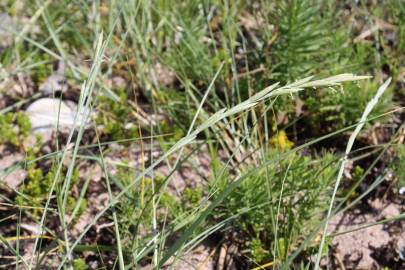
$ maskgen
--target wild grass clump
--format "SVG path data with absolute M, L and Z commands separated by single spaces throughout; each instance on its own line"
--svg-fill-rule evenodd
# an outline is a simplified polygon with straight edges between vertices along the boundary
M 387 157 L 391 143 L 386 141 L 360 149 L 355 139 L 364 126 L 372 131 L 375 123 L 388 123 L 393 127 L 385 135 L 401 140 L 392 114 L 400 110 L 397 92 L 402 72 L 405 44 L 404 7 L 393 0 L 379 5 L 310 0 L 274 1 L 154 1 L 113 1 L 38 1 L 27 3 L 24 8 L 10 2 L 0 4 L 0 8 L 15 16 L 19 27 L 9 33 L 13 41 L 0 57 L 0 83 L 0 97 L 4 97 L 5 108 L 0 108 L 0 146 L 25 153 L 26 159 L 0 171 L 0 178 L 20 169 L 27 171 L 27 177 L 7 201 L 19 212 L 10 218 L 17 228 L 0 240 L 15 264 L 28 269 L 45 267 L 46 258 L 53 255 L 56 268 L 88 269 L 91 260 L 97 259 L 97 267 L 127 269 L 149 266 L 153 269 L 173 268 L 206 239 L 219 242 L 210 256 L 227 245 L 237 249 L 231 256 L 242 259 L 241 268 L 312 269 L 327 255 L 331 237 L 327 229 L 328 223 L 333 216 L 359 203 L 385 179 L 387 173 L 375 164 L 389 160 L 399 187 L 403 186 L 403 147 L 399 146 L 394 157 Z M 32 132 L 27 116 L 21 112 L 32 99 L 56 95 L 61 99 L 76 102 L 83 118 L 67 133 L 57 131 L 46 144 L 39 139 L 36 145 L 23 145 Z M 67 66 L 64 75 L 68 81 L 66 92 L 49 94 L 40 92 L 39 87 L 59 63 Z M 206 167 L 190 162 L 197 175 L 183 179 L 185 186 L 181 191 L 172 186 L 180 166 L 202 156 L 208 160 Z M 31 76 L 33 97 L 7 92 L 8 83 L 26 85 L 21 74 Z M 27 254 L 23 254 L 20 224 L 33 223 L 38 230 L 31 238 Z M 85 210 L 88 196 L 98 205 L 88 205 L 87 219 L 78 232 L 72 227 Z M 327 139 L 348 142 L 346 150 L 317 144 Z M 391 75 L 398 81 L 382 95 L 389 83 L 380 84 Z M 365 191 L 359 188 L 366 177 L 375 177 Z M 365 155 L 374 162 L 357 165 Z M 92 168 L 100 175 L 94 182 Z M 114 85 L 115 78 L 124 83 L 119 86 Z M 158 168 L 163 166 L 167 173 L 160 174 Z

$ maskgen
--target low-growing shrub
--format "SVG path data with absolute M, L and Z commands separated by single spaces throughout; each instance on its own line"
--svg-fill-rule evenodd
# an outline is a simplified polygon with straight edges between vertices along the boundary
M 232 231 L 236 232 L 239 238 L 247 240 L 245 245 L 249 246 L 247 255 L 256 263 L 271 260 L 283 260 L 287 257 L 321 220 L 328 203 L 328 199 L 336 171 L 334 164 L 336 157 L 329 152 L 313 158 L 295 153 L 291 153 L 281 160 L 271 163 L 243 181 L 216 210 L 214 216 L 222 220 L 236 215 L 232 223 Z M 223 178 L 217 182 L 219 195 L 227 185 L 227 178 Z M 272 149 L 263 163 L 272 159 L 277 159 L 278 151 Z
M 116 93 L 119 98 L 118 102 L 106 96 L 100 96 L 98 101 L 98 107 L 99 113 L 95 120 L 97 125 L 101 125 L 103 127 L 102 132 L 103 134 L 108 136 L 110 139 L 115 140 L 134 138 L 139 135 L 137 126 L 135 121 L 131 114 L 133 110 L 131 106 L 128 103 L 128 96 L 125 89 L 120 88 L 116 90 Z
M 51 167 L 48 172 L 45 173 L 43 168 L 38 167 L 37 162 L 33 162 L 35 158 L 35 154 L 33 150 L 28 150 L 27 155 L 26 164 L 27 176 L 22 185 L 18 189 L 18 194 L 15 198 L 16 204 L 22 206 L 34 206 L 33 212 L 34 216 L 39 216 L 42 212 L 42 208 L 49 195 L 48 193 L 54 181 L 56 181 L 56 186 L 59 187 L 62 183 L 66 170 L 62 168 L 62 172 L 57 179 L 55 179 L 57 175 L 57 167 L 55 166 Z M 69 195 L 67 202 L 67 211 L 70 212 L 75 208 L 77 202 L 76 198 L 71 195 Z M 75 217 L 78 218 L 85 210 L 87 206 L 87 200 L 82 199 Z M 79 181 L 79 172 L 76 168 L 73 172 L 71 180 L 71 188 Z
M 8 143 L 14 146 L 18 147 L 22 147 L 22 142 L 30 133 L 31 128 L 31 124 L 27 115 L 21 112 L 15 114 L 10 112 L 5 114 L 0 114 L 0 144 L 4 144 Z

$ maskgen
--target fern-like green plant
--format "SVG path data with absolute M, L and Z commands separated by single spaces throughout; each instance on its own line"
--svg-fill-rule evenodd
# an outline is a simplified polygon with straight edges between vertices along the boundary
M 238 233 L 238 237 L 250 243 L 250 255 L 255 263 L 260 263 L 266 260 L 283 259 L 299 245 L 300 241 L 306 237 L 321 219 L 322 212 L 327 208 L 327 198 L 330 193 L 336 169 L 332 164 L 337 158 L 329 152 L 314 158 L 293 153 L 289 155 L 278 163 L 274 163 L 261 171 L 245 180 L 217 209 L 213 215 L 223 219 L 237 215 L 233 222 L 233 230 Z M 220 194 L 222 189 L 226 186 L 227 180 L 225 176 L 217 185 Z M 274 158 L 279 154 L 278 150 L 270 150 L 267 158 Z
M 271 34 L 275 35 L 275 40 L 271 47 L 267 50 L 269 67 L 271 70 L 271 78 L 283 82 L 294 81 L 300 76 L 304 76 L 316 73 L 324 67 L 325 63 L 325 59 L 332 52 L 327 48 L 331 34 L 326 20 L 322 18 L 322 2 L 314 0 L 294 0 L 290 1 L 277 1 L 273 8 L 267 16 L 268 22 L 275 26 L 275 31 Z

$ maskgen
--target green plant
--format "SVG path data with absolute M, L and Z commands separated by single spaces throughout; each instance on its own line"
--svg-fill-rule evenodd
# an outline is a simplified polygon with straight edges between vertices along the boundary
M 133 109 L 128 102 L 128 97 L 125 89 L 120 88 L 115 91 L 119 98 L 119 102 L 115 101 L 109 97 L 105 96 L 99 96 L 98 110 L 101 112 L 97 116 L 95 120 L 97 124 L 103 126 L 102 132 L 113 140 L 119 140 L 123 139 L 134 138 L 138 136 L 138 128 L 135 120 L 132 116 Z
M 182 198 L 183 205 L 185 206 L 189 203 L 188 207 L 191 208 L 197 207 L 201 200 L 203 195 L 203 191 L 202 187 L 198 187 L 194 188 L 186 188 L 184 191 L 184 195 Z
M 73 263 L 73 269 L 76 270 L 85 270 L 89 269 L 87 265 L 86 264 L 85 260 L 81 258 L 77 258 L 79 259 L 75 259 Z
M 29 60 L 39 64 L 35 65 L 34 65 L 33 69 L 29 72 L 33 74 L 32 77 L 35 83 L 39 84 L 38 85 L 46 80 L 46 78 L 52 74 L 53 70 L 53 63 L 52 59 L 50 55 L 45 53 L 35 53 L 34 49 L 31 49 L 34 53 L 31 52 L 30 54 L 26 53 L 23 57 L 24 58 L 32 58 L 30 57 L 34 58 Z
M 330 75 L 331 71 L 351 69 L 351 71 L 366 74 L 375 72 L 375 68 L 382 68 L 386 60 L 398 58 L 386 55 L 398 52 L 397 46 L 403 46 L 397 43 L 393 52 L 391 52 L 392 46 L 385 45 L 386 50 L 377 53 L 375 44 L 364 42 L 352 42 L 354 30 L 348 29 L 342 21 L 341 8 L 337 3 L 326 3 L 311 0 L 295 1 L 281 1 L 263 8 L 267 21 L 276 27 L 271 31 L 263 29 L 264 35 L 273 41 L 270 48 L 263 50 L 263 57 L 271 71 L 269 79 L 284 82 L 293 81 L 304 74 L 315 74 Z M 357 85 L 350 85 L 343 91 L 336 91 L 332 93 L 306 91 L 297 95 L 303 103 L 304 119 L 304 124 L 310 126 L 313 134 L 317 136 L 354 124 L 362 113 L 362 109 L 374 95 L 379 85 L 379 80 L 361 82 Z M 275 101 L 274 110 L 283 112 L 289 121 L 297 120 L 297 103 L 291 102 L 286 96 Z M 379 115 L 392 109 L 395 105 L 393 101 L 393 94 L 392 89 L 385 94 L 373 112 L 373 116 Z M 396 4 L 390 3 L 385 7 L 372 10 L 376 13 Z M 403 39 L 401 31 L 396 32 L 398 41 Z M 392 70 L 398 70 L 399 64 L 390 64 Z M 395 12 L 404 12 L 401 8 Z
M 42 208 L 44 202 L 47 198 L 49 190 L 52 185 L 53 181 L 56 181 L 60 186 L 63 175 L 59 175 L 59 179 L 55 179 L 56 175 L 56 167 L 52 167 L 47 173 L 34 162 L 36 155 L 33 149 L 29 149 L 27 153 L 27 176 L 22 186 L 20 186 L 18 190 L 18 194 L 15 198 L 16 205 L 28 205 L 36 207 L 33 212 L 36 217 L 42 213 L 41 207 Z M 72 211 L 76 203 L 76 199 L 70 195 L 68 198 L 68 211 Z M 72 178 L 72 186 L 78 182 L 79 178 L 79 174 L 78 170 L 74 170 Z M 86 202 L 87 201 L 83 200 L 78 212 L 77 217 L 86 210 L 86 206 Z
M 153 230 L 151 221 L 154 212 L 156 213 L 159 226 L 163 226 L 167 222 L 172 222 L 177 219 L 183 219 L 188 213 L 193 211 L 198 207 L 203 195 L 201 187 L 196 189 L 186 188 L 183 192 L 184 196 L 180 199 L 174 195 L 166 191 L 160 191 L 166 178 L 157 174 L 154 179 L 147 178 L 143 179 L 140 183 L 128 192 L 128 196 L 119 203 L 117 207 L 117 211 L 120 222 L 120 228 L 123 246 L 124 250 L 129 251 L 133 250 L 136 242 L 139 245 L 146 244 L 154 236 L 149 233 Z M 129 185 L 133 179 L 133 170 L 126 167 L 119 167 L 115 177 L 125 186 Z M 153 190 L 157 193 L 162 192 L 157 206 L 153 201 Z
M 363 109 L 376 93 L 379 85 L 375 82 L 371 81 L 363 81 L 358 84 L 345 87 L 345 90 L 340 91 L 338 90 L 326 95 L 316 93 L 306 99 L 305 103 L 308 111 L 310 112 L 310 117 L 306 118 L 307 123 L 311 127 L 315 134 L 330 132 L 333 130 L 340 129 L 355 124 L 361 115 Z M 380 101 L 373 110 L 370 118 L 382 115 L 383 114 L 394 108 L 393 95 L 392 90 L 388 90 L 382 97 Z M 380 118 L 377 120 L 368 122 L 367 127 L 378 121 L 383 121 L 387 118 Z M 319 123 L 323 123 L 323 125 L 319 125 Z
M 21 112 L 15 114 L 10 112 L 5 114 L 0 114 L 0 144 L 9 143 L 17 147 L 22 147 L 22 143 L 24 139 L 30 134 L 31 128 L 31 124 L 27 115 Z
M 395 158 L 391 167 L 394 173 L 395 177 L 397 181 L 397 185 L 398 189 L 404 188 L 405 186 L 405 145 L 400 145 L 397 150 L 397 152 Z
M 271 69 L 271 78 L 284 83 L 295 80 L 300 76 L 307 76 L 314 73 L 319 73 L 324 66 L 330 64 L 322 60 L 331 56 L 336 53 L 328 49 L 332 35 L 329 31 L 331 27 L 327 11 L 322 10 L 323 3 L 319 1 L 307 0 L 302 1 L 298 0 L 290 1 L 279 1 L 267 8 L 268 12 L 266 20 L 277 27 L 273 32 L 266 34 L 273 38 L 274 42 L 267 50 L 268 63 Z
M 186 130 L 192 120 L 192 116 L 195 112 L 195 109 L 188 107 L 190 106 L 184 106 L 189 103 L 185 94 L 177 90 L 163 88 L 157 92 L 156 102 L 161 110 L 168 114 L 170 121 L 163 121 L 159 123 L 160 129 L 161 134 L 174 134 L 167 139 L 170 140 L 176 141 L 184 136 Z
M 269 251 L 264 249 L 263 246 L 265 245 L 261 242 L 260 238 L 255 238 L 251 240 L 250 243 L 249 249 L 254 260 L 254 261 L 259 263 L 264 261 L 264 260 L 268 258 Z
M 16 131 L 14 130 L 13 123 L 13 115 L 12 113 L 8 113 L 4 115 L 0 115 L 0 124 L 1 128 L 0 129 L 1 133 L 0 138 L 2 144 L 9 142 L 14 145 L 18 145 L 19 143 L 18 139 L 16 135 Z
M 327 207 L 327 199 L 331 192 L 331 187 L 337 169 L 332 165 L 337 158 L 329 152 L 313 158 L 293 153 L 275 163 L 265 167 L 259 173 L 252 175 L 235 189 L 213 214 L 222 219 L 236 215 L 233 226 L 241 239 L 248 237 L 250 244 L 249 252 L 255 263 L 260 263 L 267 260 L 284 260 L 319 223 L 323 212 Z M 268 159 L 276 158 L 280 150 L 270 150 L 267 155 Z M 220 194 L 226 185 L 227 179 L 223 178 L 224 183 L 218 185 Z

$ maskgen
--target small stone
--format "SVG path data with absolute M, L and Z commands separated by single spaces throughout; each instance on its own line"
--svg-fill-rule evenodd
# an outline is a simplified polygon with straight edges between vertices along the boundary
M 119 76 L 116 76 L 112 78 L 112 86 L 116 88 L 125 88 L 127 83 L 125 79 Z
M 29 223 L 22 223 L 21 225 L 21 229 L 22 228 L 26 230 L 31 233 L 36 234 L 34 235 L 39 235 L 43 233 L 44 233 L 44 232 L 38 224 L 33 223 L 27 224 Z
M 38 100 L 37 100 L 29 106 L 26 110 L 26 112 L 29 116 L 32 127 L 33 133 L 46 133 L 54 131 L 57 127 L 62 128 L 66 128 L 70 129 L 75 127 L 79 127 L 84 119 L 87 126 L 90 120 L 85 118 L 89 114 L 89 110 L 85 109 L 77 115 L 77 105 L 72 102 L 66 102 L 59 99 L 47 98 L 43 98 Z
M 0 171 L 4 170 L 0 174 L 0 181 L 4 182 L 9 187 L 13 189 L 16 189 L 24 180 L 26 178 L 27 172 L 21 168 L 16 168 L 15 170 L 11 170 L 7 173 L 7 169 L 11 168 L 15 164 L 24 160 L 24 155 L 20 153 L 16 152 L 17 153 L 8 153 L 3 157 L 0 160 Z
M 16 190 L 21 184 L 23 182 L 27 175 L 27 173 L 25 170 L 21 169 L 16 169 L 18 170 L 13 171 L 9 174 L 3 179 L 6 184 L 12 189 Z
M 67 88 L 66 81 L 66 79 L 64 75 L 65 71 L 65 65 L 61 60 L 58 64 L 58 68 L 56 72 L 55 72 L 46 79 L 45 82 L 40 85 L 39 90 L 48 95 L 52 94 L 56 92 L 66 92 Z
M 160 63 L 156 63 L 154 67 L 154 75 L 155 75 L 158 82 L 160 84 L 164 86 L 168 86 L 173 85 L 177 78 L 175 72 Z
M 55 74 L 50 75 L 45 81 L 44 83 L 40 85 L 39 90 L 43 92 L 48 95 L 49 94 L 51 94 L 55 92 L 65 92 L 63 91 L 67 88 L 65 83 L 66 81 L 65 77 L 63 75 L 55 73 Z

